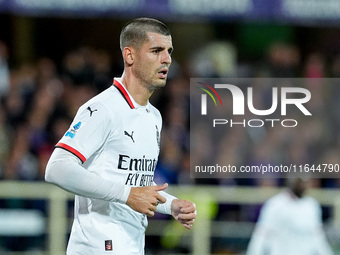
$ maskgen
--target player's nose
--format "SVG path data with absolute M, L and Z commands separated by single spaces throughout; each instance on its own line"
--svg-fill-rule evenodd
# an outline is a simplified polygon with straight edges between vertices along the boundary
M 166 51 L 164 51 L 164 54 L 162 56 L 162 64 L 166 64 L 169 65 L 171 64 L 172 60 L 170 53 Z

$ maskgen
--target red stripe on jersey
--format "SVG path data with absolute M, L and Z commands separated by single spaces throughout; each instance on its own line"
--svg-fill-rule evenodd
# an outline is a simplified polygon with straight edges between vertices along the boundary
M 114 80 L 114 85 L 119 91 L 122 95 L 129 105 L 131 109 L 134 109 L 135 108 L 131 100 L 129 95 L 124 87 L 115 79 Z
M 83 164 L 86 160 L 86 158 L 78 151 L 66 144 L 62 143 L 59 142 L 55 147 L 58 148 L 62 148 L 70 152 L 79 158 L 82 162 Z

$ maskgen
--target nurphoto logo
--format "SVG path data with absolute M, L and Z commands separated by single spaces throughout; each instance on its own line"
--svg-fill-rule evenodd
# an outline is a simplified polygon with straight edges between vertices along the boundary
M 217 103 L 214 96 L 215 95 L 219 101 L 221 106 L 222 106 L 222 101 L 219 95 L 215 89 L 211 86 L 202 82 L 198 82 L 202 85 L 207 88 L 199 87 L 197 87 L 206 93 L 201 95 L 201 113 L 202 115 L 206 115 L 207 113 L 207 93 L 213 101 L 216 107 L 217 105 Z
M 284 117 L 287 116 L 287 109 L 289 106 L 294 107 L 306 116 L 313 116 L 306 106 L 306 105 L 311 99 L 311 93 L 308 89 L 301 87 L 271 87 L 268 91 L 268 98 L 272 101 L 266 109 L 258 109 L 255 105 L 256 98 L 254 96 L 256 93 L 256 86 L 247 86 L 244 92 L 239 86 L 231 84 L 223 84 L 219 83 L 212 85 L 200 81 L 196 83 L 201 85 L 199 89 L 205 93 L 201 93 L 201 115 L 208 115 L 208 95 L 216 107 L 218 105 L 217 101 L 219 101 L 220 106 L 223 107 L 223 103 L 220 95 L 225 94 L 231 95 L 232 105 L 232 116 L 243 116 L 248 115 L 247 113 L 253 114 L 255 116 L 262 116 L 262 118 L 249 118 L 238 121 L 232 119 L 220 118 L 215 118 L 211 121 L 214 128 L 218 125 L 229 125 L 232 127 L 238 125 L 253 127 L 261 127 L 268 123 L 270 127 L 274 127 L 276 123 L 280 123 L 284 127 L 296 127 L 298 123 L 297 119 L 285 118 L 270 118 L 270 115 L 279 113 L 280 117 Z
M 190 176 L 194 178 L 224 178 L 233 179 L 226 182 L 234 183 L 236 179 L 250 179 L 254 178 L 277 179 L 303 175 L 307 178 L 338 178 L 340 171 L 340 161 L 338 156 L 340 118 L 338 112 L 340 105 L 339 97 L 340 93 L 340 79 L 336 78 L 309 79 L 305 78 L 266 78 L 255 77 L 251 78 L 190 78 Z

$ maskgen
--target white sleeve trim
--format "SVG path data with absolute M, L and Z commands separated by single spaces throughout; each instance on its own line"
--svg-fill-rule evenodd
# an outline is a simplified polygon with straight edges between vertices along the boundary
M 158 204 L 156 211 L 160 213 L 165 214 L 171 215 L 171 205 L 173 200 L 177 199 L 177 197 L 171 195 L 163 191 L 159 191 L 159 194 L 166 198 L 166 202 L 161 204 Z M 154 185 L 157 185 L 155 182 Z
M 80 196 L 97 199 L 113 202 L 126 203 L 127 200 L 130 193 L 131 187 L 125 185 L 113 180 L 104 179 L 96 174 L 88 171 L 83 167 L 81 165 L 81 161 L 76 156 L 65 150 L 57 147 L 52 154 L 47 165 L 45 175 L 45 180 L 58 186 L 68 191 Z

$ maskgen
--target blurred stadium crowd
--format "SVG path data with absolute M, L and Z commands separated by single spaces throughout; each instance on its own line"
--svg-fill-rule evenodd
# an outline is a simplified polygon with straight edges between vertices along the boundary
M 62 63 L 57 63 L 55 59 L 45 57 L 15 66 L 10 66 L 11 52 L 6 42 L 0 42 L 0 176 L 0 180 L 43 181 L 45 167 L 54 146 L 67 130 L 79 106 L 112 84 L 113 77 L 121 75 L 122 69 L 121 56 L 114 56 L 103 49 L 83 46 L 65 53 L 62 57 Z M 320 52 L 313 52 L 302 58 L 300 49 L 295 45 L 284 43 L 273 43 L 260 59 L 239 62 L 237 56 L 237 46 L 227 42 L 212 42 L 196 52 L 188 62 L 179 64 L 174 58 L 168 83 L 164 89 L 155 92 L 151 102 L 162 112 L 163 120 L 161 151 L 157 168 L 155 181 L 159 183 L 182 184 L 251 185 L 268 185 L 281 186 L 283 182 L 267 179 L 211 179 L 197 180 L 190 178 L 190 133 L 189 94 L 190 77 L 291 77 L 314 78 L 340 77 L 340 56 L 328 56 Z M 262 136 L 250 133 L 243 129 L 235 129 L 224 138 L 228 145 L 222 153 L 222 159 L 236 165 L 242 163 L 266 162 L 275 164 L 276 159 L 286 157 L 286 161 L 296 164 L 314 162 L 339 163 L 340 139 L 338 131 L 340 127 L 339 103 L 340 93 L 340 86 L 335 86 L 330 89 L 326 86 L 311 85 L 310 89 L 313 95 L 320 96 L 311 107 L 317 111 L 322 111 L 325 121 L 305 123 L 294 132 L 279 135 L 272 133 Z M 339 179 L 315 179 L 314 186 L 333 188 L 340 186 Z M 227 214 L 218 216 L 236 221 L 241 216 L 233 212 L 243 208 L 226 207 Z M 12 204 L 7 201 L 0 201 L 1 208 L 18 207 L 17 203 Z M 249 213 L 247 213 L 242 216 L 255 221 L 258 209 Z M 248 143 L 257 143 L 256 150 L 252 151 L 248 148 Z M 209 144 L 205 144 L 209 152 Z
M 78 107 L 96 94 L 102 91 L 112 84 L 113 77 L 120 75 L 122 71 L 121 56 L 113 56 L 104 50 L 82 46 L 64 54 L 60 69 L 54 60 L 46 57 L 12 67 L 8 63 L 11 56 L 6 43 L 0 42 L 0 94 L 1 98 L 0 125 L 0 178 L 6 180 L 43 181 L 46 163 L 56 143 L 65 134 Z M 293 77 L 316 78 L 340 77 L 340 57 L 333 57 L 331 62 L 325 62 L 330 57 L 319 53 L 311 53 L 302 63 L 299 50 L 296 46 L 282 43 L 274 43 L 268 50 L 267 57 L 252 63 L 241 64 L 237 62 L 237 49 L 229 43 L 215 42 L 196 53 L 186 66 L 180 66 L 174 58 L 167 86 L 163 89 L 156 92 L 151 101 L 161 112 L 163 117 L 162 146 L 156 177 L 159 182 L 166 181 L 172 184 L 183 183 L 188 184 L 197 182 L 189 177 L 189 128 L 190 124 L 189 107 L 189 96 L 190 77 L 229 77 L 233 75 L 237 77 Z M 277 135 L 268 133 L 261 141 L 257 136 L 257 150 L 251 153 L 254 161 L 260 160 L 270 162 L 286 153 L 292 163 L 308 163 L 317 158 L 329 162 L 338 162 L 337 157 L 340 150 L 340 137 L 338 133 L 340 118 L 337 112 L 340 93 L 339 86 L 329 87 L 311 83 L 308 88 L 318 99 L 313 101 L 312 110 L 323 111 L 326 122 L 306 123 L 294 133 Z M 226 158 L 231 162 L 242 163 L 253 160 L 247 158 L 249 153 L 243 145 L 248 144 L 245 138 L 253 136 L 244 129 L 236 129 L 225 138 L 229 149 L 237 150 L 223 155 L 234 155 L 235 158 Z M 263 105 L 267 99 L 265 88 L 259 88 Z M 337 180 L 322 185 L 338 186 Z M 288 138 L 288 134 L 291 141 L 289 149 L 284 146 Z

